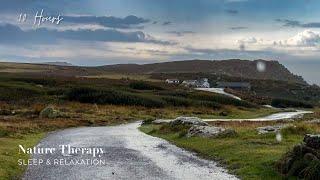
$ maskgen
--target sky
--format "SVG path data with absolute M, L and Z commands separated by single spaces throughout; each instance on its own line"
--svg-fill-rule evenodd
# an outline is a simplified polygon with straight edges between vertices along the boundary
M 310 83 L 320 84 L 320 1 L 316 0 L 80 0 L 76 1 L 62 0 L 2 0 L 0 4 L 0 61 L 9 62 L 45 62 L 60 61 L 67 62 L 77 65 L 93 66 L 110 64 L 133 63 L 148 63 L 181 60 L 203 59 L 208 60 L 220 60 L 234 58 L 252 60 L 256 59 L 277 60 L 297 75 L 301 75 Z M 43 15 L 42 22 L 37 15 Z

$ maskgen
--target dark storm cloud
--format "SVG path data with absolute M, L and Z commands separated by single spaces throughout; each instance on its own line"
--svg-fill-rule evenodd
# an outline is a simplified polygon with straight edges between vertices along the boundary
M 83 29 L 75 30 L 67 30 L 63 31 L 53 30 L 45 28 L 34 29 L 30 30 L 24 30 L 14 25 L 8 24 L 0 25 L 0 43 L 5 44 L 12 44 L 35 43 L 41 43 L 39 44 L 48 43 L 53 43 L 60 39 L 74 40 L 85 41 L 91 41 L 114 42 L 142 42 L 160 44 L 167 45 L 172 44 L 172 42 L 157 40 L 146 34 L 141 31 L 129 32 L 123 32 L 115 30 L 106 30 L 102 29 L 94 30 Z
M 320 22 L 314 22 L 306 23 L 295 20 L 281 19 L 276 19 L 277 22 L 283 23 L 283 26 L 288 27 L 295 27 L 310 28 L 320 28 Z
M 106 17 L 108 16 L 64 16 L 64 22 L 74 23 L 89 24 L 97 24 L 105 27 L 116 28 L 128 29 L 129 28 L 136 28 L 145 23 L 151 22 L 150 21 L 150 20 L 139 17 L 132 15 L 131 15 L 124 18 L 121 18 L 112 16 Z

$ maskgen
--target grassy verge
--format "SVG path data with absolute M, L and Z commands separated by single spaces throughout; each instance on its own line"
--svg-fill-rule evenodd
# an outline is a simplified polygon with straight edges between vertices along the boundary
M 18 159 L 28 159 L 29 157 L 25 154 L 19 154 L 18 150 L 18 146 L 19 144 L 23 145 L 27 147 L 32 147 L 38 143 L 41 138 L 46 134 L 44 133 L 36 133 L 34 134 L 30 134 L 17 137 L 10 137 L 0 138 L 0 165 L 1 163 L 0 170 L 0 179 L 18 179 L 24 171 L 26 167 L 24 166 L 18 166 Z
M 275 134 L 267 134 L 259 135 L 256 130 L 257 127 L 276 124 L 273 122 L 270 123 L 266 122 L 247 122 L 231 122 L 229 123 L 224 123 L 214 124 L 221 126 L 235 129 L 238 135 L 234 137 L 206 138 L 196 137 L 188 138 L 184 136 L 181 136 L 183 130 L 179 131 L 171 131 L 160 125 L 146 125 L 141 127 L 140 129 L 147 134 L 165 139 L 175 144 L 180 147 L 196 152 L 201 156 L 209 159 L 213 159 L 218 161 L 226 167 L 232 173 L 237 175 L 242 179 L 282 179 L 281 175 L 276 172 L 275 163 L 277 161 L 288 151 L 295 145 L 301 142 L 305 133 L 320 133 L 320 124 L 310 124 L 303 122 L 297 122 L 293 124 L 297 127 L 296 128 L 284 129 L 282 132 L 282 142 L 277 142 Z

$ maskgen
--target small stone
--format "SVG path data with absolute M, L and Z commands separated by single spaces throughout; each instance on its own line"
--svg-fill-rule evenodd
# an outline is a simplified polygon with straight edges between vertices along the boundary
M 272 126 L 258 127 L 257 130 L 259 134 L 274 133 L 278 132 L 282 129 L 286 127 L 288 127 L 288 125 L 275 125 L 277 126 Z
M 228 112 L 224 111 L 223 111 L 218 114 L 221 116 L 228 116 Z

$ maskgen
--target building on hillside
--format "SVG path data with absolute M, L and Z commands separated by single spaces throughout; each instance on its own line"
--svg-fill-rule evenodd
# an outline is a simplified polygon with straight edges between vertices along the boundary
M 196 85 L 197 80 L 184 80 L 182 83 L 183 86 L 188 87 L 195 87 Z
M 203 78 L 199 80 L 198 80 L 196 84 L 196 87 L 201 88 L 210 88 L 210 83 L 208 82 L 208 78 Z
M 180 83 L 179 79 L 166 79 L 166 81 L 165 82 L 169 84 L 179 84 Z
M 250 90 L 251 88 L 251 86 L 249 82 L 217 82 L 217 88 L 228 88 L 233 89 L 246 90 Z
M 203 78 L 199 80 L 184 80 L 182 83 L 183 86 L 190 87 L 205 88 L 210 88 L 210 85 L 207 78 Z

